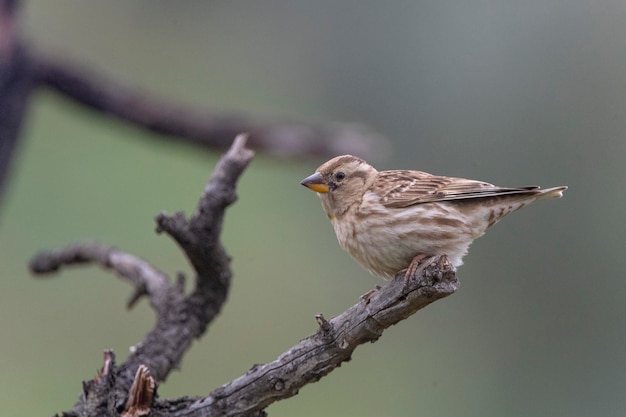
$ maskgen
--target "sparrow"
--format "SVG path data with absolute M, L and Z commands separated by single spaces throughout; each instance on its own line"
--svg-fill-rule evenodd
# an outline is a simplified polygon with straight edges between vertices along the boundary
M 484 234 L 486 230 L 508 214 L 536 201 L 561 197 L 567 186 L 561 186 L 543 189 L 537 186 L 517 187 L 501 187 L 486 182 L 468 179 L 433 175 L 425 172 L 409 170 L 397 170 L 379 171 L 360 158 L 350 155 L 342 155 L 334 158 L 321 165 L 316 172 L 302 180 L 301 184 L 316 192 L 320 198 L 324 210 L 333 225 L 339 244 L 367 270 L 385 279 L 390 279 L 405 271 L 405 279 L 417 270 L 424 260 L 444 254 L 455 268 L 461 265 L 471 243 Z

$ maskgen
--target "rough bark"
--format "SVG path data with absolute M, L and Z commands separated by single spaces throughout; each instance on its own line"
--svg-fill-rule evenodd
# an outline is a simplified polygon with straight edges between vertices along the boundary
M 296 395 L 303 386 L 318 380 L 340 366 L 342 362 L 350 360 L 352 353 L 360 344 L 377 341 L 385 329 L 397 323 L 437 300 L 455 292 L 458 286 L 453 267 L 444 256 L 427 268 L 418 278 L 405 286 L 404 276 L 400 275 L 393 281 L 373 294 L 368 301 L 363 300 L 338 316 L 327 321 L 321 316 L 317 316 L 319 330 L 314 334 L 304 339 L 282 354 L 275 361 L 262 365 L 255 365 L 244 375 L 215 390 L 208 396 L 189 403 L 188 410 L 168 414 L 174 416 L 212 417 L 217 416 L 245 416 L 261 411 L 274 402 Z

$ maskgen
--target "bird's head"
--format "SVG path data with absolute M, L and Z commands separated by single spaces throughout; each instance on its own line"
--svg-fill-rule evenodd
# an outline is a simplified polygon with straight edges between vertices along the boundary
M 318 193 L 322 201 L 323 206 L 328 216 L 332 219 L 345 213 L 350 206 L 361 201 L 364 193 L 373 183 L 376 178 L 377 170 L 358 157 L 350 155 L 342 155 L 334 158 L 321 165 L 313 174 L 301 181 L 301 184 Z

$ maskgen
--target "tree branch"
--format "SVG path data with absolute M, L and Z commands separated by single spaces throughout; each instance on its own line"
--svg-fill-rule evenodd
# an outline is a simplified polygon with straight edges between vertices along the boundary
M 218 163 L 211 178 L 204 190 L 193 216 L 187 221 L 182 213 L 177 213 L 170 217 L 163 213 L 159 214 L 156 218 L 158 233 L 165 232 L 177 241 L 198 273 L 197 288 L 202 288 L 210 281 L 209 277 L 217 277 L 227 272 L 228 276 L 217 279 L 222 281 L 230 279 L 230 270 L 226 271 L 229 261 L 224 249 L 219 242 L 222 227 L 224 211 L 226 207 L 235 202 L 236 198 L 235 187 L 236 181 L 255 153 L 245 147 L 247 135 L 239 135 L 226 155 Z
M 40 253 L 30 262 L 31 271 L 36 274 L 54 272 L 64 265 L 92 262 L 114 271 L 134 285 L 137 291 L 148 295 L 157 313 L 157 319 L 154 327 L 120 367 L 107 366 L 106 381 L 111 381 L 109 390 L 103 390 L 100 378 L 84 383 L 83 397 L 69 415 L 97 415 L 111 409 L 121 411 L 125 405 L 138 368 L 143 365 L 155 381 L 164 381 L 171 370 L 177 366 L 194 339 L 201 336 L 210 322 L 216 317 L 226 299 L 230 284 L 231 274 L 229 257 L 219 241 L 224 211 L 236 198 L 235 187 L 237 180 L 253 157 L 253 152 L 246 148 L 246 135 L 240 135 L 235 140 L 229 151 L 220 159 L 191 219 L 187 220 L 181 212 L 171 217 L 164 214 L 157 216 L 158 229 L 166 232 L 178 242 L 196 271 L 196 287 L 189 296 L 184 293 L 181 276 L 176 284 L 170 285 L 165 275 L 141 260 L 112 248 L 97 244 L 72 245 L 63 250 Z
M 58 271 L 62 266 L 87 263 L 95 263 L 106 269 L 111 269 L 134 285 L 136 292 L 127 305 L 131 308 L 141 295 L 149 295 L 152 306 L 158 311 L 164 308 L 169 285 L 167 276 L 153 267 L 148 263 L 140 259 L 111 247 L 97 243 L 71 245 L 61 250 L 43 252 L 37 255 L 30 261 L 29 266 L 32 272 L 38 274 L 46 274 Z
M 244 375 L 215 390 L 208 396 L 190 403 L 184 412 L 167 414 L 173 416 L 204 417 L 223 417 L 248 416 L 264 409 L 273 402 L 294 396 L 305 385 L 318 380 L 340 366 L 342 362 L 350 360 L 352 353 L 359 345 L 377 340 L 385 329 L 405 319 L 431 303 L 455 292 L 459 285 L 453 267 L 444 255 L 427 267 L 418 278 L 406 286 L 403 274 L 385 286 L 373 293 L 369 300 L 360 302 L 328 322 L 320 314 L 316 317 L 321 328 L 316 333 L 304 339 L 281 355 L 273 362 L 263 365 L 255 365 Z
M 219 114 L 170 102 L 150 94 L 134 89 L 85 69 L 81 69 L 53 57 L 33 53 L 32 55 L 39 83 L 93 110 L 105 113 L 160 135 L 169 135 L 174 139 L 202 146 L 211 149 L 225 149 L 233 137 L 240 132 L 250 132 L 249 146 L 256 150 L 283 157 L 307 157 L 314 156 L 322 158 L 348 153 L 354 153 L 367 159 L 380 160 L 388 153 L 390 144 L 384 137 L 361 125 L 344 123 L 329 124 L 325 126 L 301 123 L 256 121 L 239 115 L 229 114 Z

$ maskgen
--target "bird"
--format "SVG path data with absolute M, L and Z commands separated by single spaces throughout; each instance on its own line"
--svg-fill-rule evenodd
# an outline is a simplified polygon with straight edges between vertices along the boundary
M 339 245 L 367 270 L 385 279 L 391 279 L 404 271 L 406 279 L 429 259 L 444 255 L 455 269 L 461 265 L 471 243 L 506 215 L 536 201 L 561 197 L 568 186 L 561 186 L 543 189 L 537 186 L 515 187 L 501 187 L 483 181 L 435 175 L 416 170 L 393 170 L 379 171 L 362 159 L 351 155 L 341 155 L 333 158 L 318 167 L 314 173 L 300 181 L 302 185 L 317 193 L 327 216 L 332 223 Z

